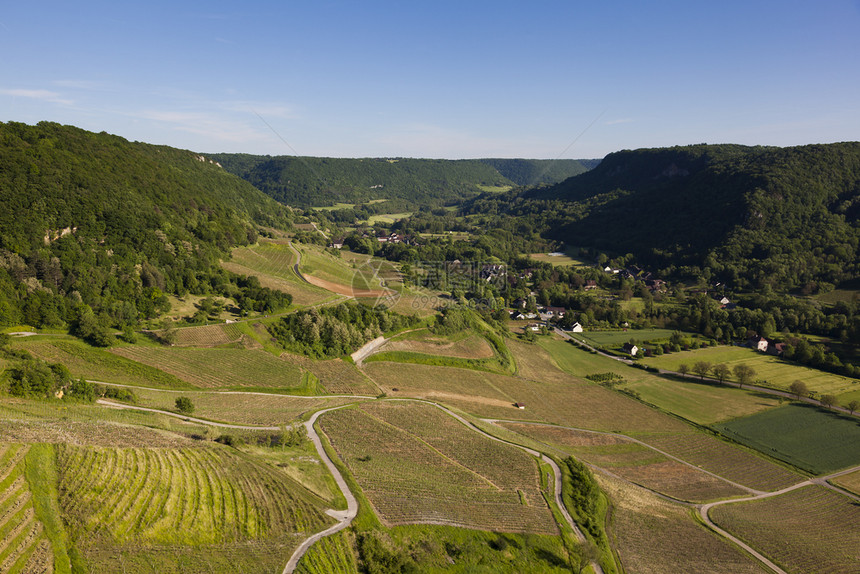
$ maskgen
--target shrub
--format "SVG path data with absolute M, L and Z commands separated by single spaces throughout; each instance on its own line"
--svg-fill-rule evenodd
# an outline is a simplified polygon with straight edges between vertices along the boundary
M 175 407 L 177 411 L 183 414 L 191 414 L 194 410 L 194 406 L 191 400 L 187 397 L 178 397 L 175 402 Z

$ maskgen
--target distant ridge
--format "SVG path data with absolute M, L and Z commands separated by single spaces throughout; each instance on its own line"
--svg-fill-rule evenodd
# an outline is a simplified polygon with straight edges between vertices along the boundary
M 282 203 L 296 207 L 327 206 L 340 202 L 361 203 L 377 199 L 404 200 L 417 205 L 440 205 L 474 197 L 487 189 L 560 182 L 570 176 L 586 171 L 587 167 L 578 160 L 535 160 L 513 159 L 451 160 L 403 158 L 332 158 L 285 156 L 262 156 L 243 154 L 212 154 L 211 156 L 229 171 L 243 178 L 268 195 Z

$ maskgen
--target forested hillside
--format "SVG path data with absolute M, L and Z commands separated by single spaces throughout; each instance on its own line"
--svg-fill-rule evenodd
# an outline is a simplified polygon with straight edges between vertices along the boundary
M 526 159 L 509 159 L 487 158 L 479 161 L 495 168 L 502 175 L 517 185 L 528 186 L 558 183 L 570 177 L 583 173 L 598 164 L 600 160 L 584 160 L 564 159 L 548 160 Z
M 212 158 L 219 162 L 229 171 L 245 179 L 264 192 L 282 203 L 299 207 L 327 206 L 339 203 L 365 203 L 374 199 L 403 200 L 411 204 L 435 206 L 477 196 L 485 188 L 558 183 L 571 176 L 582 173 L 596 165 L 597 160 L 552 160 L 506 159 L 456 160 L 398 158 L 375 158 L 353 159 L 285 156 L 257 156 L 245 154 L 212 154 Z
M 360 203 L 379 198 L 392 199 L 408 199 L 414 203 L 439 204 L 477 195 L 482 191 L 478 186 L 509 186 L 513 184 L 492 167 L 473 160 L 439 160 L 403 158 L 393 159 L 376 158 L 354 159 L 281 156 L 252 156 L 244 154 L 215 154 L 211 156 L 229 171 L 238 175 L 278 201 L 288 205 L 302 207 L 332 205 L 338 202 Z
M 190 151 L 130 142 L 114 135 L 92 133 L 73 127 L 44 122 L 34 126 L 17 123 L 0 123 L 0 325 L 27 324 L 40 327 L 93 326 L 121 328 L 158 315 L 167 308 L 165 293 L 236 291 L 241 288 L 218 268 L 218 259 L 225 256 L 229 247 L 256 241 L 258 225 L 289 227 L 292 212 L 207 159 Z
M 591 246 L 612 253 L 633 254 L 639 262 L 671 274 L 702 275 L 743 288 L 762 288 L 765 284 L 778 289 L 815 288 L 821 283 L 836 284 L 857 277 L 860 232 L 860 142 L 782 148 L 748 147 L 733 145 L 707 145 L 626 151 L 609 154 L 595 169 L 569 179 L 556 186 L 475 201 L 469 208 L 470 212 L 513 214 L 542 221 L 545 234 L 572 245 Z

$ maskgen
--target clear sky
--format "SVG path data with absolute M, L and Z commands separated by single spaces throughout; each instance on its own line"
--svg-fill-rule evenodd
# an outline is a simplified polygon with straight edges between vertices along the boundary
M 356 157 L 402 156 L 449 158 L 502 157 L 593 158 L 621 149 L 702 143 L 789 145 L 860 140 L 860 0 L 628 1 L 335 1 L 79 1 L 5 0 L 0 15 L 0 121 L 37 122 L 46 120 L 197 151 Z

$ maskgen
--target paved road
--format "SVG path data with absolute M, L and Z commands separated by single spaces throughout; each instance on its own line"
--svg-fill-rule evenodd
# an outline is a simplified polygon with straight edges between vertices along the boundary
M 313 544 L 322 538 L 335 533 L 348 527 L 357 514 L 358 510 L 357 500 L 350 490 L 345 480 L 324 449 L 321 440 L 314 427 L 314 423 L 321 415 L 344 407 L 346 405 L 318 411 L 308 421 L 304 423 L 309 437 L 312 441 L 320 457 L 334 477 L 337 484 L 347 501 L 347 510 L 339 512 L 333 511 L 328 514 L 338 519 L 338 523 L 326 529 L 311 536 L 302 543 L 293 554 L 283 570 L 283 574 L 291 574 L 295 569 L 300 559 Z

